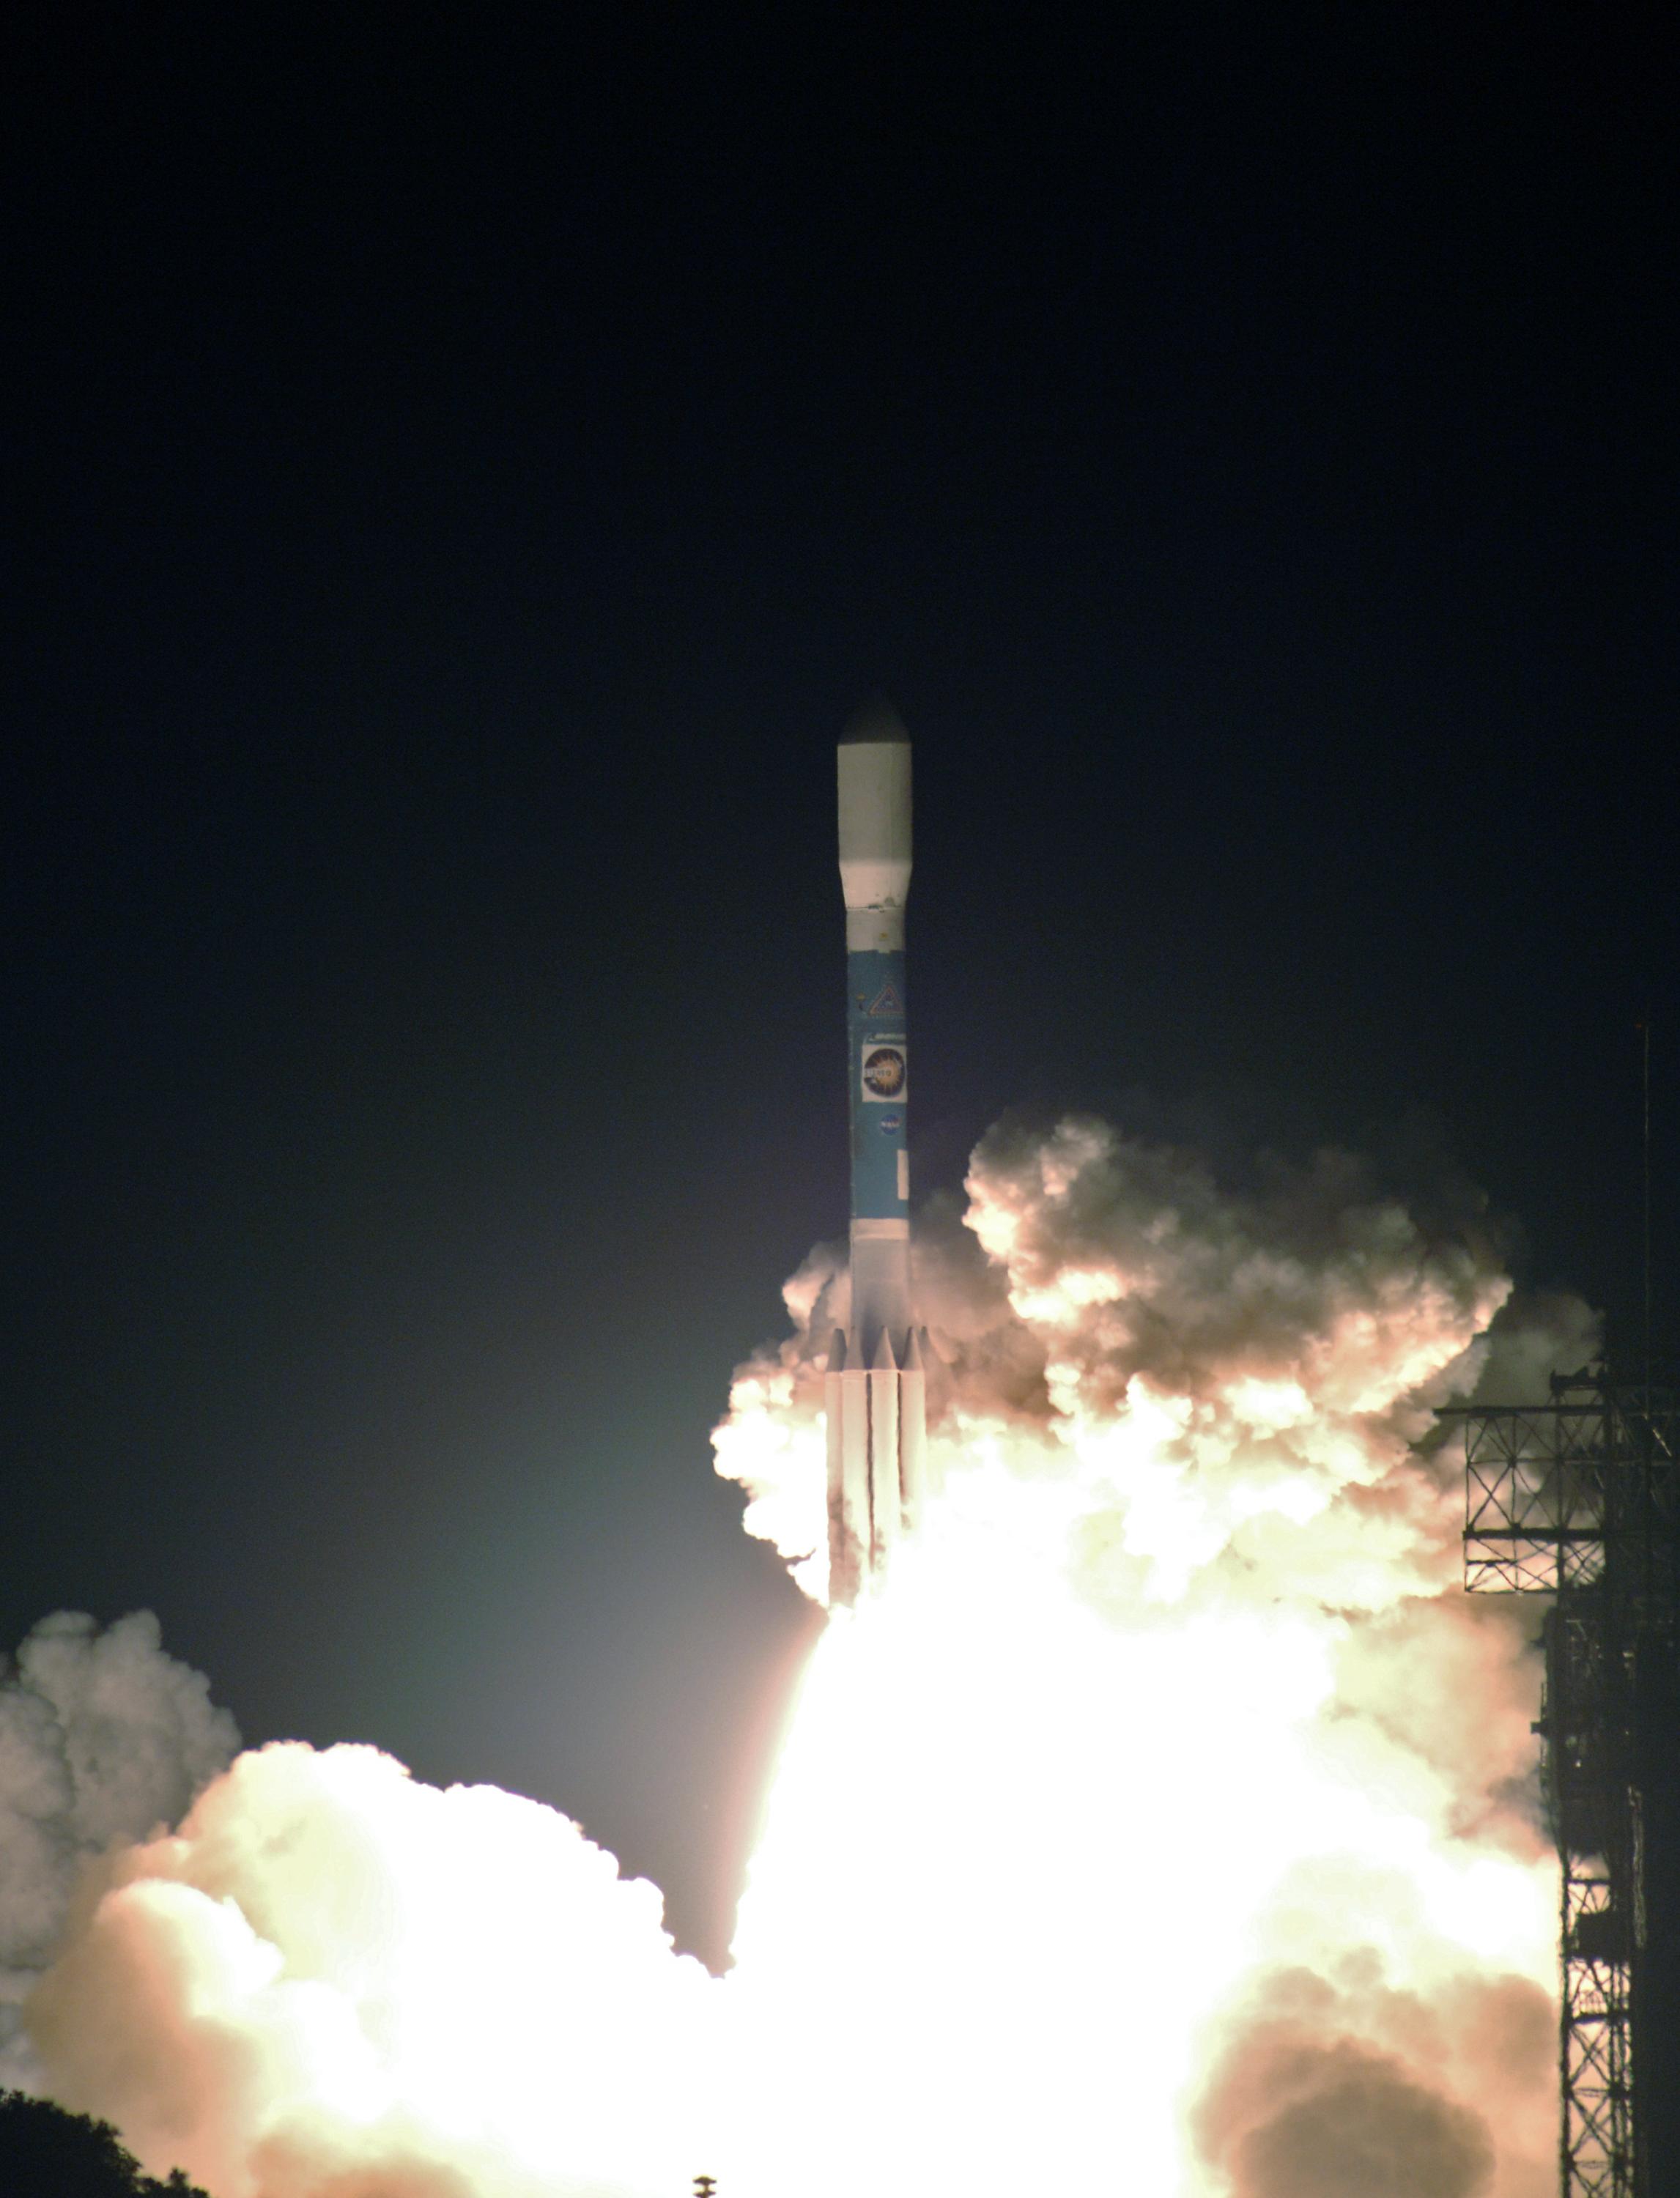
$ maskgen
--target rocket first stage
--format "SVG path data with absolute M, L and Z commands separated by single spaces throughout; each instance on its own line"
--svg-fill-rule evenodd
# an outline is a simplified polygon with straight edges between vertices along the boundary
M 838 750 L 840 867 L 846 913 L 851 1150 L 851 1326 L 832 1338 L 825 1380 L 831 1604 L 853 1604 L 866 1582 L 880 1573 L 901 1534 L 917 1523 L 927 1494 L 925 1338 L 915 1323 L 910 1283 L 907 1132 L 908 1087 L 904 916 L 911 869 L 911 748 L 903 726 L 891 710 L 879 706 L 853 722 Z

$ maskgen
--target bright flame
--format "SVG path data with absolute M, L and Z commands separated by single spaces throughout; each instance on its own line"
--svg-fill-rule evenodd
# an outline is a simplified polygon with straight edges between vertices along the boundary
M 930 1246 L 922 1281 L 952 1365 L 938 1443 L 947 1492 L 881 1590 L 828 1625 L 791 1716 L 724 1981 L 672 1955 L 651 1888 L 631 1885 L 563 1818 L 491 1790 L 431 1792 L 369 1750 L 276 1748 L 243 1758 L 202 1796 L 179 1833 L 113 1858 L 31 2015 L 56 2095 L 113 2117 L 149 2166 L 183 2166 L 219 2198 L 676 2197 L 705 2168 L 727 2198 L 1021 2193 L 1135 2198 L 1539 2198 L 1551 2178 L 1554 1869 L 1532 1814 L 1533 1660 L 1514 1610 L 1457 1591 L 1456 1468 L 1415 1454 L 1430 1399 L 1474 1381 L 1506 1284 L 1462 1244 L 1435 1242 L 1334 1158 L 1247 1201 L 1222 1194 L 1199 1166 L 1085 1122 L 983 1145 L 969 1186 L 976 1254 Z M 789 1290 L 801 1334 L 739 1377 L 718 1461 L 753 1496 L 747 1521 L 817 1581 L 823 1502 L 817 1348 L 832 1286 L 816 1267 Z

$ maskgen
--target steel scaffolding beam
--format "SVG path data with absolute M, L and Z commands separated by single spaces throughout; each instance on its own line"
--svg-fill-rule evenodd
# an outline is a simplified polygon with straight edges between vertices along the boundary
M 1546 1801 L 1561 1863 L 1560 2163 L 1564 2198 L 1663 2198 L 1680 2187 L 1680 2110 L 1674 2102 L 1680 2028 L 1680 1393 L 1667 1387 L 1621 1385 L 1601 1365 L 1554 1381 L 1547 1404 L 1458 1409 L 1466 1463 L 1465 1579 L 1472 1591 L 1543 1594 L 1552 1600 L 1544 1624 L 1546 1683 L 1541 1721 Z

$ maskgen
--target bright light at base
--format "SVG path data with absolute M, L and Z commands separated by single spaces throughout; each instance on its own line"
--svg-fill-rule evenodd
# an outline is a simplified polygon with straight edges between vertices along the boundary
M 704 2169 L 725 2198 L 1542 2198 L 1555 2172 L 1551 2045 L 1555 1882 L 1532 1809 L 1534 1666 L 1513 1610 L 1459 1592 L 1455 1467 L 1416 1455 L 1430 1398 L 1471 1382 L 1505 1282 L 1459 1244 L 1432 1242 L 1340 1161 L 1245 1201 L 1220 1193 L 1198 1164 L 1087 1123 L 987 1140 L 970 1179 L 973 1228 L 995 1261 L 929 1248 L 922 1309 L 950 1360 L 938 1442 L 946 1492 L 880 1589 L 830 1621 L 793 1705 L 724 1980 L 672 1955 L 656 1900 L 552 1811 L 487 1790 L 433 1793 L 370 1751 L 284 1748 L 244 1758 L 203 1796 L 179 1834 L 117 1857 L 31 2015 L 55 2093 L 112 2118 L 154 2172 L 178 2164 L 222 2198 L 680 2198 Z M 789 1288 L 801 1333 L 741 1374 L 718 1458 L 754 1497 L 747 1521 L 800 1566 L 822 1536 L 821 1273 Z

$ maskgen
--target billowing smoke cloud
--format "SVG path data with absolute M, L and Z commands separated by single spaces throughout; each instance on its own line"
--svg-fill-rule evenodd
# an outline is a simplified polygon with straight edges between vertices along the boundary
M 1334 1982 L 1305 1970 L 1273 1972 L 1258 1981 L 1247 2005 L 1225 2022 L 1225 2043 L 1196 2110 L 1196 2135 L 1204 2154 L 1230 2178 L 1231 2198 L 1550 2198 L 1555 2188 L 1555 2012 L 1546 1992 L 1523 1979 L 1462 1980 L 1429 1999 L 1384 1988 L 1376 1957 L 1369 1953 L 1343 1958 Z
M 1045 1137 L 1005 1126 L 982 1141 L 971 1171 L 969 1226 L 1007 1276 L 1012 1309 L 1044 1338 L 1061 1384 L 1078 1374 L 1084 1409 L 1099 1412 L 1121 1404 L 1135 1376 L 1177 1397 L 1225 1397 L 1239 1381 L 1294 1385 L 1321 1410 L 1366 1413 L 1381 1410 L 1441 1375 L 1443 1340 L 1478 1333 L 1509 1291 L 1507 1281 L 1462 1237 L 1431 1242 L 1403 1206 L 1378 1194 L 1358 1160 L 1328 1151 L 1304 1170 L 1276 1164 L 1259 1193 L 1224 1193 L 1195 1155 L 1124 1138 L 1101 1121 L 1067 1119 Z
M 1204 1594 L 1280 1570 L 1340 1607 L 1392 1602 L 1397 1556 L 1418 1590 L 1433 1595 L 1457 1570 L 1462 1481 L 1450 1456 L 1431 1474 L 1412 1446 L 1430 1428 L 1430 1406 L 1474 1391 L 1494 1356 L 1509 1381 L 1580 1359 L 1592 1336 L 1590 1316 L 1573 1300 L 1549 1300 L 1532 1321 L 1517 1307 L 1497 1354 L 1487 1330 L 1511 1291 L 1474 1213 L 1427 1231 L 1350 1155 L 1324 1152 L 1305 1169 L 1272 1163 L 1259 1190 L 1224 1190 L 1196 1154 L 1126 1138 L 1100 1120 L 1070 1118 L 1045 1134 L 1008 1123 L 990 1133 L 973 1156 L 964 1213 L 936 1207 L 916 1246 L 918 1299 L 944 1370 L 945 1447 L 952 1467 L 997 1448 L 1000 1428 L 1040 1439 L 1009 1443 L 1010 1469 L 1071 1482 L 1079 1520 L 1079 1567 L 1087 1592 L 1125 1610 L 1154 1560 L 1153 1589 L 1175 1601 L 1195 1577 Z M 846 1282 L 839 1249 L 820 1246 L 785 1291 L 794 1336 L 741 1369 L 717 1445 L 718 1470 L 748 1490 L 747 1530 L 773 1542 L 811 1592 L 823 1591 L 826 1524 L 821 1372 L 834 1325 L 844 1322 Z M 1120 1490 L 1110 1469 L 1114 1435 L 1152 1420 L 1160 1464 L 1177 1486 L 1194 1474 L 1203 1529 L 1189 1569 L 1182 1536 L 1171 1554 L 1149 1550 L 1146 1490 Z
M 13 1659 L 0 1662 L 0 2085 L 31 2087 L 37 2072 L 20 2026 L 21 2005 L 63 1938 L 78 1872 L 90 1858 L 176 1821 L 201 1788 L 232 1759 L 240 1738 L 231 1717 L 211 1704 L 207 1680 L 162 1652 L 157 1619 L 140 1611 L 101 1631 L 89 1616 L 61 1612 L 36 1626 Z
M 1295 1977 L 1289 2024 L 1231 2044 L 1198 2128 L 1206 2168 L 1247 2198 L 1411 2191 L 1529 2198 L 1551 2147 L 1551 1861 L 1540 1823 L 1532 1730 L 1539 1682 L 1531 1608 L 1462 1591 L 1462 1451 L 1436 1432 L 1432 1407 L 1455 1398 L 1543 1394 L 1546 1374 L 1592 1356 L 1597 1327 L 1577 1300 L 1516 1300 L 1476 1200 L 1451 1181 L 1421 1210 L 1386 1194 L 1365 1163 L 1331 1152 L 1232 1189 L 1195 1154 L 1129 1139 L 1099 1120 L 1066 1119 L 1046 1133 L 1006 1123 L 974 1155 L 962 1239 L 942 1212 L 916 1245 L 920 1300 L 946 1370 L 946 1409 L 937 1438 L 949 1493 L 934 1543 L 987 1587 L 969 1629 L 950 1595 L 939 1620 L 988 1676 L 964 1801 L 941 1825 L 942 1850 L 986 1844 L 986 1794 L 1021 1771 L 1055 1784 L 1035 1739 L 1048 1721 L 1067 1748 L 1110 1747 L 1121 1768 L 1109 1783 L 1064 1775 L 1054 1849 L 1065 1864 L 1096 1825 L 1121 1901 L 1143 1900 L 1112 1933 L 1095 1902 L 1084 1925 L 1091 1959 L 1063 1968 L 1056 1989 L 1086 2009 L 1143 1967 L 1160 2026 L 1194 2022 L 1183 1974 L 1200 1968 L 1203 2009 L 1266 2003 L 1269 1977 Z M 796 1334 L 741 1371 L 718 1465 L 749 1489 L 748 1529 L 776 1541 L 811 1592 L 823 1591 L 820 1358 L 845 1301 L 838 1258 L 820 1249 L 788 1292 Z M 1134 1654 L 1094 1688 L 1092 1642 L 1049 1660 L 1023 1694 L 1010 1686 L 1055 1623 L 1034 1595 L 1034 1576 L 1058 1578 Z M 1142 2092 L 1197 2084 L 1117 2014 L 1094 2014 Z M 1133 2112 L 1130 2149 L 1172 2189 L 1194 2187 L 1187 2138 L 1158 2124 L 1151 2149 Z M 1230 2108 L 1264 2044 L 1267 2112 Z M 866 1745 L 892 1730 L 898 1672 L 884 1674 Z M 1520 2018 L 1480 2028 L 1449 2017 L 1477 1998 Z M 907 1781 L 931 1746 L 921 1719 L 895 1769 Z M 778 1930 L 814 1887 L 771 1893 Z M 742 1931 L 759 1930 L 760 1858 Z M 857 1826 L 854 1838 L 893 1840 L 892 1819 Z M 846 1795 L 830 1791 L 813 1819 L 847 1812 Z M 1051 1912 L 1043 1899 L 1013 1926 L 1028 1931 Z M 1373 1980 L 1361 1998 L 1346 1980 L 1363 1963 Z M 881 1950 L 855 1916 L 852 1939 Z M 919 1918 L 894 1915 L 905 1944 Z M 1229 1908 L 1230 1877 L 1253 1872 Z
M 653 1886 L 620 1881 L 614 1861 L 555 1811 L 490 1788 L 431 1789 L 374 1748 L 281 1743 L 245 1755 L 195 1805 L 178 1832 L 112 1857 L 84 1884 L 77 1932 L 28 2009 L 31 2032 L 60 2102 L 115 2121 L 142 2161 L 159 2173 L 177 2165 L 218 2197 L 535 2198 L 687 2188 L 708 2114 L 706 1998 L 717 1988 L 695 1962 L 674 1956 Z
M 1222 2162 L 1231 2172 L 1234 2198 L 1476 2198 L 1489 2189 L 1495 2163 L 1492 2145 L 1483 2116 L 1419 2082 L 1398 2059 L 1348 2041 L 1305 2040 L 1269 2054 L 1262 2079 L 1264 2104 L 1223 2153 Z
M 1549 2050 L 1556 1888 L 1533 1789 L 1538 1670 L 1525 1609 L 1461 1592 L 1462 1462 L 1431 1417 L 1446 1398 L 1535 1384 L 1590 1354 L 1591 1318 L 1572 1300 L 1517 1303 L 1474 1201 L 1399 1201 L 1344 1155 L 1226 1185 L 1197 1156 L 1074 1119 L 1043 1131 L 1005 1125 L 975 1153 L 966 1210 L 935 1207 L 916 1243 L 919 1294 L 940 1359 L 935 1445 L 946 1492 L 881 1594 L 832 1622 L 811 1661 L 774 1782 L 727 1980 L 710 1980 L 671 1951 L 656 1901 L 554 1813 L 487 1790 L 434 1794 L 369 1750 L 266 1749 L 211 1786 L 180 1829 L 96 1865 L 28 2021 L 55 2096 L 111 2117 L 153 2172 L 180 2163 L 218 2198 L 656 2198 L 708 2168 L 730 2198 L 1146 2189 L 1152 2198 L 1538 2198 L 1551 2137 Z M 775 1542 L 813 1595 L 824 1591 L 822 1356 L 846 1307 L 840 1261 L 820 1249 L 787 1289 L 794 1335 L 740 1371 L 718 1466 L 748 1489 L 748 1529 Z

